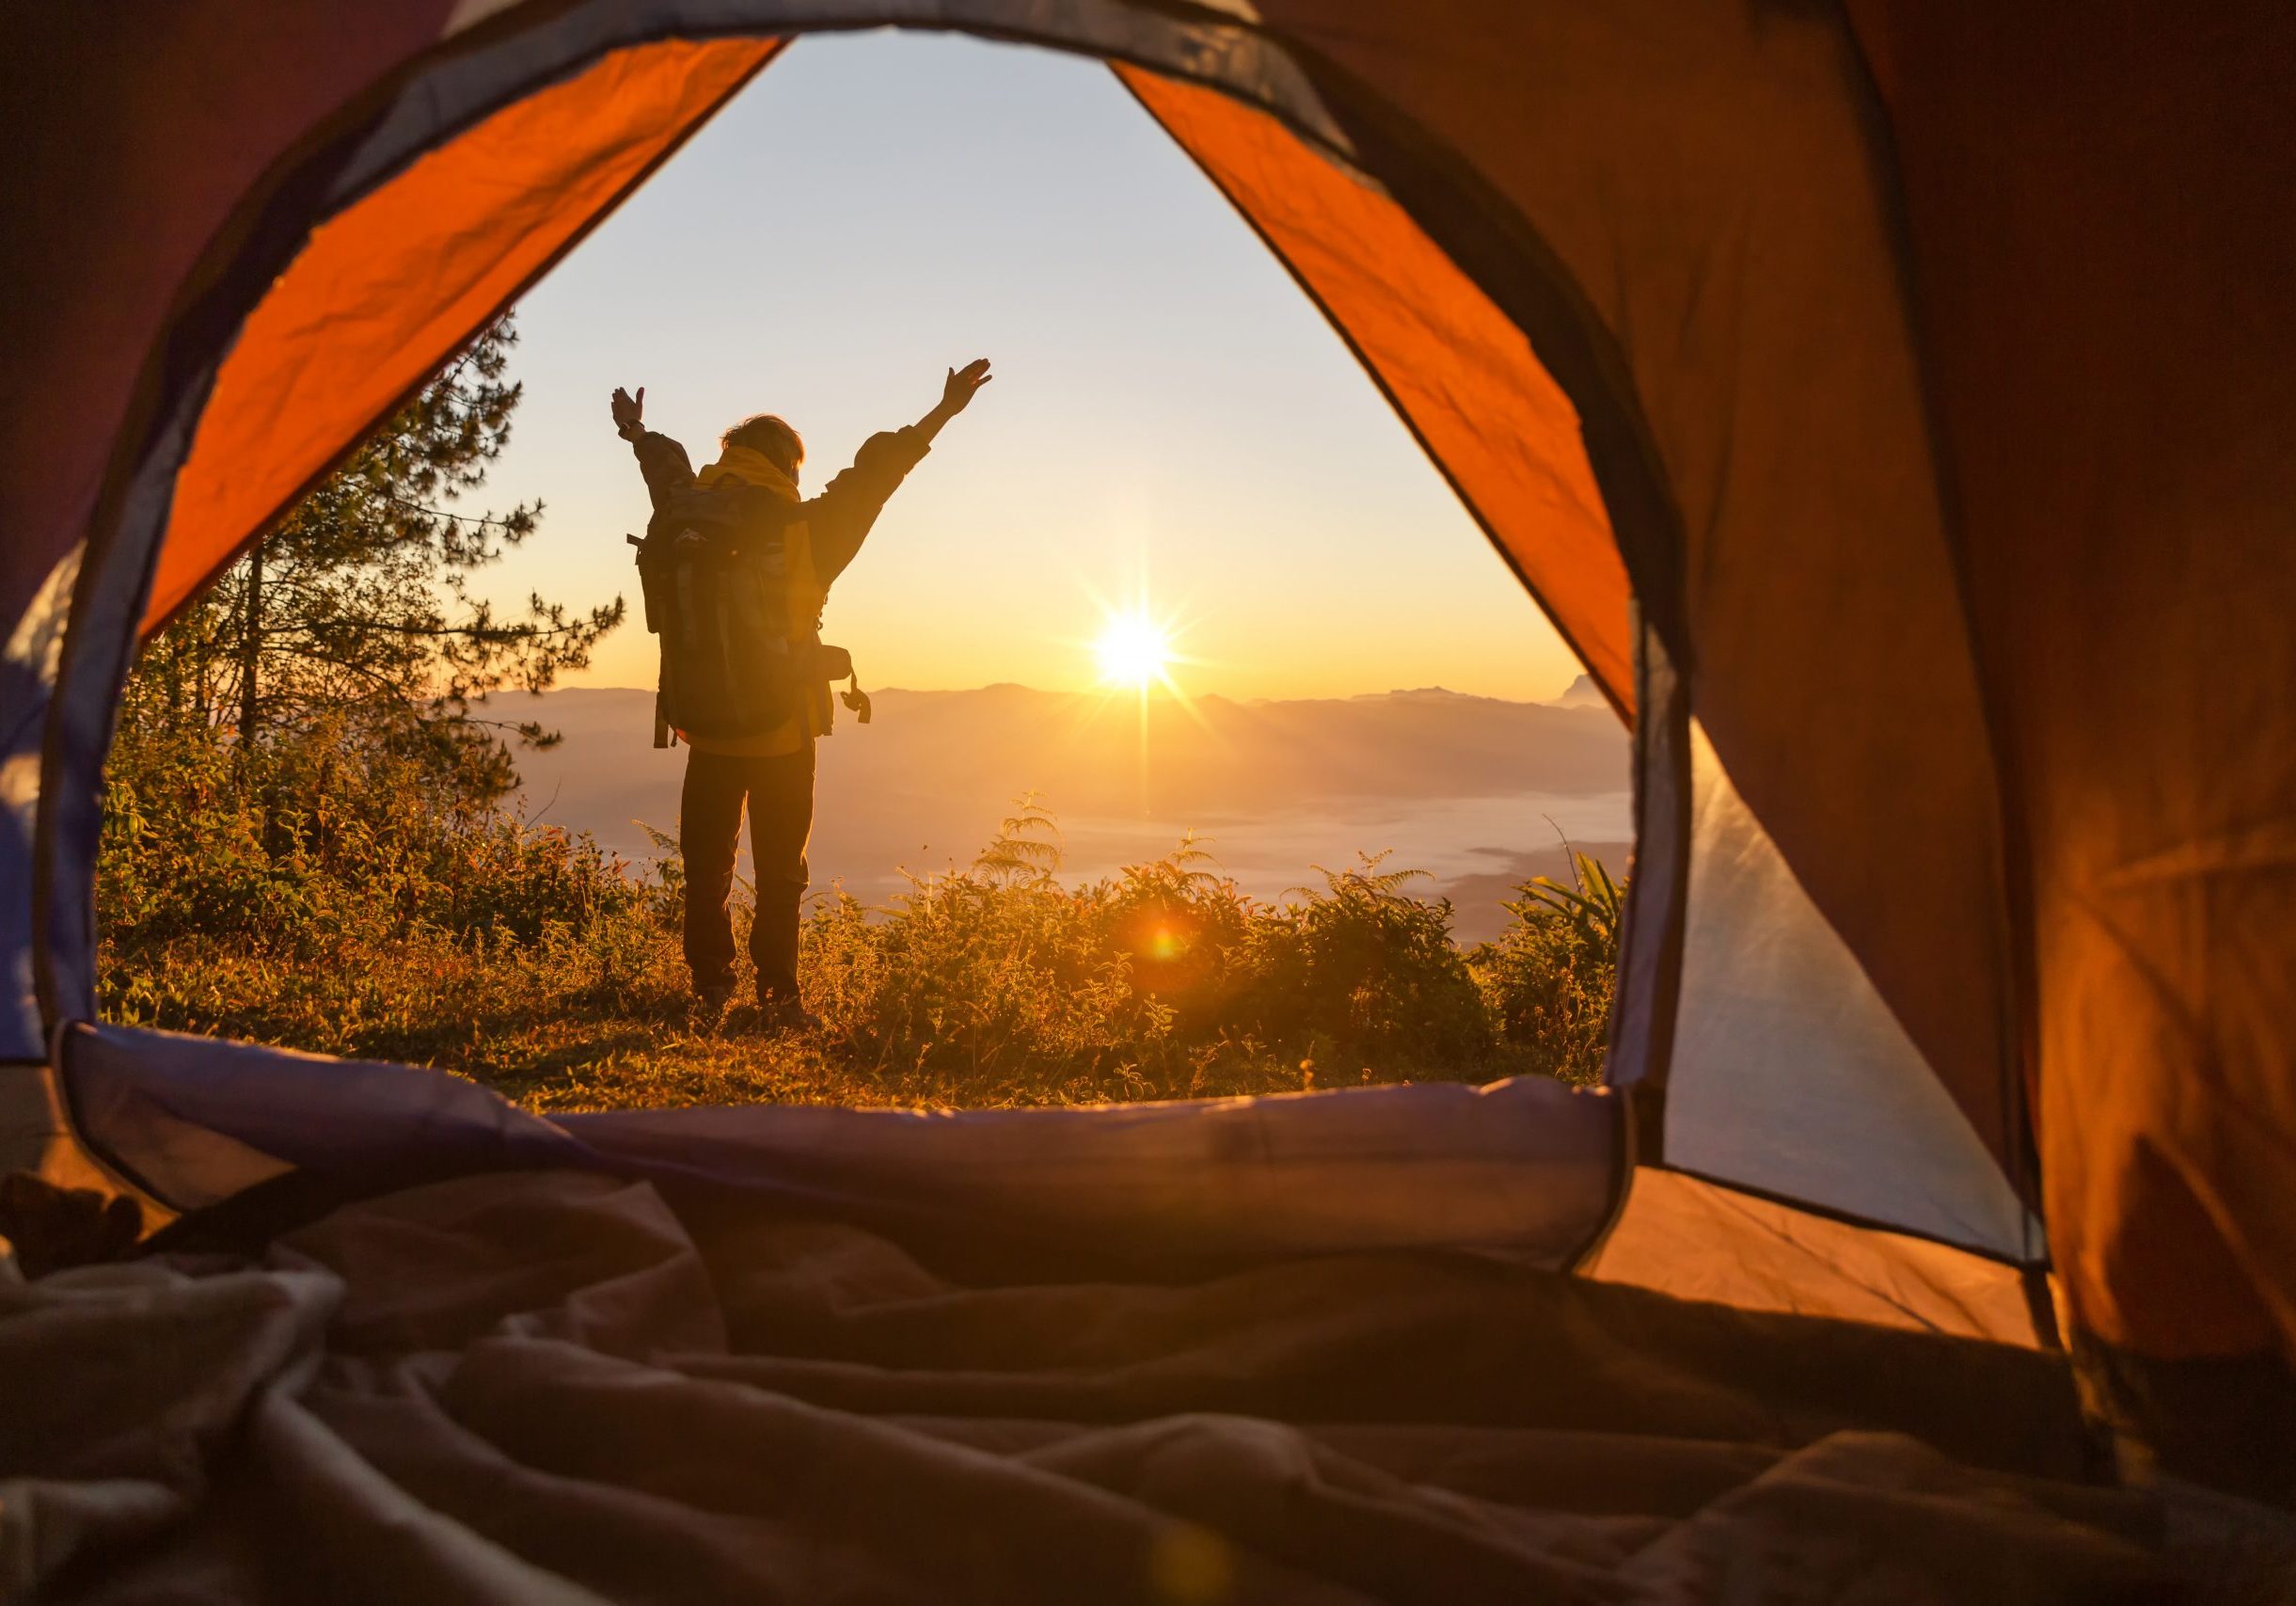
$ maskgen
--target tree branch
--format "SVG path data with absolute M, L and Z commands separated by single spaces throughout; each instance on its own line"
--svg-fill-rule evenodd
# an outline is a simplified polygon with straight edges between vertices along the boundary
M 456 514 L 380 491 L 366 493 L 374 499 L 412 512 L 462 523 L 472 524 L 509 531 L 518 528 L 515 518 L 507 520 L 485 517 Z

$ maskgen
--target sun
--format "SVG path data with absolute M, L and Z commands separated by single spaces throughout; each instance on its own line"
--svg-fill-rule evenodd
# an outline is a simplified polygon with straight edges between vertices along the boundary
M 1166 630 L 1143 613 L 1110 616 L 1093 647 L 1104 683 L 1141 691 L 1163 677 L 1171 660 L 1171 644 Z

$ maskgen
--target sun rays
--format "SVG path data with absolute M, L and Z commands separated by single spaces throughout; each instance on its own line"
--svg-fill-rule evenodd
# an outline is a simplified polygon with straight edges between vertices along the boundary
M 1142 692 L 1153 682 L 1170 683 L 1166 668 L 1172 658 L 1172 642 L 1166 628 L 1143 612 L 1109 615 L 1092 647 L 1103 685 Z
M 1145 571 L 1124 594 L 1125 600 L 1114 600 L 1080 575 L 1077 580 L 1097 615 L 1097 628 L 1087 636 L 1069 639 L 1089 658 L 1100 700 L 1104 704 L 1130 693 L 1143 705 L 1153 692 L 1166 693 L 1193 717 L 1197 717 L 1190 692 L 1182 686 L 1178 672 L 1206 662 L 1184 650 L 1192 621 L 1185 607 L 1160 605 L 1152 601 Z
M 1126 708 L 1137 724 L 1139 806 L 1144 816 L 1149 809 L 1149 733 L 1151 699 L 1163 699 L 1203 729 L 1211 728 L 1177 673 L 1184 667 L 1199 667 L 1206 661 L 1184 652 L 1190 621 L 1184 609 L 1152 604 L 1144 571 L 1131 590 L 1130 600 L 1115 603 L 1079 575 L 1079 582 L 1098 613 L 1098 627 L 1090 636 L 1070 639 L 1093 664 L 1094 690 L 1080 694 L 1078 713 L 1087 726 L 1114 708 Z

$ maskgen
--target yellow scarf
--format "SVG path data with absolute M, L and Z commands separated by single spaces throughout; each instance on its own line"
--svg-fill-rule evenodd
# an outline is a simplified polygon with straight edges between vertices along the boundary
M 771 491 L 794 502 L 800 500 L 796 483 L 761 452 L 747 447 L 728 446 L 723 448 L 718 461 L 702 469 L 697 477 L 699 485 L 705 488 L 727 479 Z
M 803 520 L 794 520 L 784 528 L 784 547 L 789 628 L 793 642 L 814 641 L 826 597 L 812 559 L 809 527 Z M 797 751 L 809 738 L 829 734 L 832 713 L 826 683 L 816 687 L 808 682 L 803 713 L 773 731 L 756 738 L 689 740 L 697 750 L 743 756 L 771 756 Z M 705 489 L 728 482 L 765 489 L 796 504 L 801 500 L 795 482 L 762 453 L 748 447 L 726 446 L 716 462 L 700 470 L 696 482 Z

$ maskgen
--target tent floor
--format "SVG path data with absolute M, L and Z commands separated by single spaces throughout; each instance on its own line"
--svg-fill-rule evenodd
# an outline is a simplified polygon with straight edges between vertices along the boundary
M 533 1171 L 468 1176 L 351 1204 L 272 1241 L 217 1241 L 0 1288 L 0 1544 L 10 1598 L 140 1599 L 163 1580 L 180 1598 L 579 1599 L 1411 1600 L 1694 1598 L 2152 1599 L 2179 1570 L 2171 1538 L 2270 1561 L 2271 1535 L 2210 1496 L 2181 1503 L 2093 1485 L 2062 1360 L 1997 1345 L 1700 1305 L 1463 1255 L 1402 1251 L 1293 1258 L 1193 1280 L 1059 1281 L 997 1271 L 997 1245 L 977 1245 L 960 1277 L 888 1237 L 721 1194 L 676 1207 L 652 1185 L 593 1174 Z

